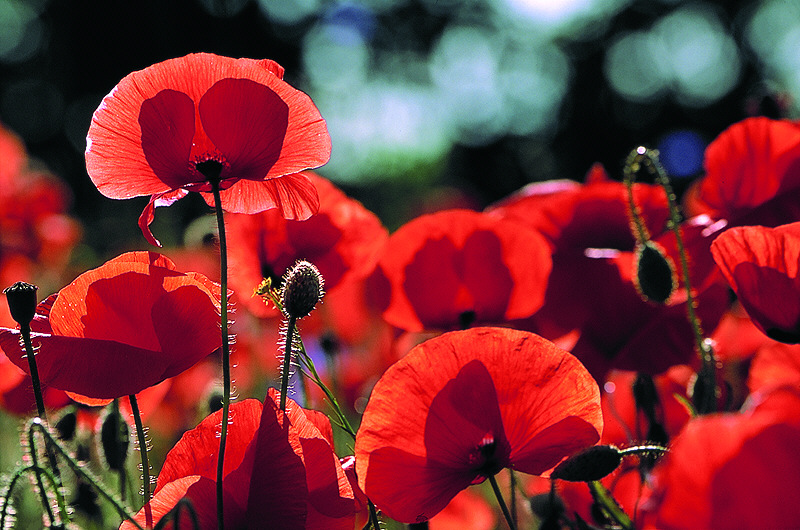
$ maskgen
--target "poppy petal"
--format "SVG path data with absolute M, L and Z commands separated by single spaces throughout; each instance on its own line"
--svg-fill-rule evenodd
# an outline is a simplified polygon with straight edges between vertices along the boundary
M 141 130 L 141 144 L 144 157 L 155 175 L 171 189 L 178 189 L 186 184 L 187 169 L 195 131 L 195 104 L 187 94 L 166 88 L 154 96 L 142 102 L 138 120 Z
M 724 218 L 732 220 L 742 216 L 782 194 L 800 186 L 800 167 L 797 163 L 800 152 L 800 124 L 787 120 L 773 120 L 762 116 L 746 119 L 733 125 L 721 133 L 706 149 L 704 164 L 707 176 L 700 180 L 690 198 L 689 209 L 692 214 L 705 213 L 717 219 Z
M 222 209 L 229 212 L 253 214 L 272 208 L 276 208 L 286 220 L 306 220 L 319 210 L 319 200 L 316 189 L 307 176 L 301 173 L 278 177 L 261 182 L 240 180 L 221 192 Z M 213 195 L 206 193 L 201 193 L 203 197 L 210 206 L 214 206 Z
M 797 266 L 800 259 L 800 222 L 774 228 L 756 227 L 735 227 L 724 232 L 714 240 L 711 247 L 714 258 L 745 309 L 756 325 L 770 337 L 781 342 L 794 343 L 800 342 L 800 302 L 796 295 L 800 290 L 800 271 Z
M 236 178 L 250 180 L 263 180 L 280 156 L 281 149 L 288 125 L 289 113 L 288 105 L 273 91 L 267 86 L 248 79 L 222 79 L 213 85 L 202 97 L 198 106 L 204 130 L 219 152 L 225 153 L 225 162 L 230 165 L 223 171 Z
M 170 360 L 161 353 L 112 341 L 31 333 L 34 346 L 39 348 L 36 355 L 38 371 L 42 384 L 94 398 L 113 398 L 136 393 L 169 377 Z M 21 338 L 18 330 L 0 329 L 0 347 L 12 362 L 27 373 L 29 369 L 24 351 L 20 345 Z M 124 371 L 120 371 L 120 366 L 125 366 Z
M 193 429 L 186 432 L 168 453 L 158 477 L 155 493 L 171 482 L 190 475 L 196 475 L 216 480 L 216 474 L 219 446 L 219 433 L 222 415 L 220 410 L 208 416 Z M 230 410 L 230 425 L 228 429 L 223 477 L 227 475 L 242 463 L 248 446 L 257 431 L 262 411 L 262 404 L 253 398 L 231 404 Z
M 153 235 L 149 227 L 152 223 L 154 219 L 155 207 L 168 206 L 177 200 L 185 196 L 188 192 L 182 189 L 169 192 L 156 194 L 152 195 L 148 203 L 143 210 L 139 217 L 138 224 L 143 235 L 149 243 L 157 247 L 162 247 L 161 243 Z
M 578 361 L 568 353 L 534 334 L 505 328 L 475 328 L 465 331 L 451 332 L 429 340 L 414 348 L 402 359 L 389 368 L 374 387 L 357 435 L 355 451 L 359 484 L 369 498 L 392 517 L 404 522 L 414 522 L 432 517 L 459 491 L 505 466 L 529 473 L 541 473 L 574 450 L 576 445 L 587 446 L 597 442 L 602 429 L 599 390 L 593 379 Z

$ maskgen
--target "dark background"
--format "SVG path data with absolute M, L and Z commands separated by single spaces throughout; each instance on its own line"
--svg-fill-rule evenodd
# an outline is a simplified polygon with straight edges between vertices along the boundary
M 416 178 L 413 168 L 394 178 L 341 182 L 342 187 L 379 215 L 392 230 L 420 210 L 432 191 L 481 208 L 532 181 L 556 178 L 581 179 L 594 162 L 602 162 L 613 176 L 619 176 L 625 155 L 639 144 L 658 146 L 671 131 L 691 131 L 704 145 L 729 125 L 755 112 L 782 115 L 789 110 L 784 89 L 768 78 L 761 60 L 745 43 L 743 26 L 759 4 L 750 2 L 661 2 L 649 0 L 629 3 L 614 13 L 552 38 L 571 61 L 570 85 L 558 110 L 557 125 L 545 134 L 523 135 L 505 134 L 478 145 L 455 141 L 446 156 L 424 168 L 425 178 Z M 67 182 L 74 192 L 73 213 L 84 223 L 86 244 L 101 254 L 131 247 L 147 248 L 135 224 L 146 198 L 115 202 L 100 195 L 87 177 L 83 163 L 84 140 L 93 109 L 124 75 L 157 62 L 201 50 L 234 57 L 272 58 L 286 68 L 286 81 L 314 96 L 302 58 L 302 37 L 345 4 L 319 1 L 315 12 L 292 24 L 273 21 L 255 1 L 221 2 L 190 0 L 143 2 L 53 0 L 10 3 L 29 17 L 16 54 L 10 52 L 0 64 L 0 120 L 24 139 L 29 153 Z M 714 11 L 737 45 L 741 67 L 736 83 L 722 98 L 704 105 L 687 105 L 668 90 L 644 101 L 632 101 L 614 91 L 604 76 L 603 66 L 609 43 L 618 35 L 653 26 L 659 19 L 693 3 Z M 447 2 L 452 8 L 434 9 L 416 0 L 398 2 L 386 2 L 371 12 L 368 45 L 384 55 L 411 51 L 424 54 L 433 47 L 444 29 L 469 7 L 478 23 L 489 2 Z M 158 211 L 154 230 L 166 244 L 180 244 L 180 237 L 165 234 L 174 227 L 177 234 L 194 218 L 209 211 L 199 198 L 192 197 Z M 683 171 L 689 178 L 701 170 L 696 154 Z

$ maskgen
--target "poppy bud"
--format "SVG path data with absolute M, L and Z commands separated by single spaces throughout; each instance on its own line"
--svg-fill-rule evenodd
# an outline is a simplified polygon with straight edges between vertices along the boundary
M 636 246 L 634 258 L 636 271 L 634 283 L 638 292 L 645 300 L 660 303 L 666 303 L 676 288 L 677 282 L 675 268 L 672 262 L 666 255 L 663 249 L 658 244 L 649 240 Z
M 282 293 L 282 301 L 284 312 L 290 317 L 299 319 L 309 315 L 323 295 L 324 281 L 318 269 L 312 264 L 306 261 L 299 261 L 288 270 L 284 278 Z
M 28 283 L 19 281 L 2 291 L 6 296 L 12 318 L 21 326 L 28 326 L 33 319 L 35 314 L 37 303 L 37 293 L 38 287 Z
M 111 410 L 104 418 L 101 426 L 100 437 L 102 453 L 107 466 L 109 470 L 119 471 L 124 469 L 130 443 L 128 426 L 118 411 Z
M 618 448 L 610 445 L 600 445 L 591 447 L 575 454 L 560 463 L 551 474 L 551 478 L 575 482 L 590 482 L 598 480 L 613 472 L 620 464 L 623 456 Z
M 76 411 L 72 410 L 63 414 L 59 420 L 55 423 L 54 428 L 59 438 L 66 441 L 69 441 L 73 439 L 76 433 L 77 427 L 77 416 Z
M 541 519 L 554 519 L 557 521 L 565 512 L 566 508 L 563 501 L 559 495 L 549 492 L 532 496 L 529 500 L 531 511 Z

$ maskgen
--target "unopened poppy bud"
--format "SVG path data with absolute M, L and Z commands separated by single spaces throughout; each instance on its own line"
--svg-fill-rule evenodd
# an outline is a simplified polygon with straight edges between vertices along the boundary
M 306 261 L 299 261 L 288 270 L 284 278 L 282 293 L 282 301 L 284 312 L 290 317 L 299 319 L 309 315 L 323 295 L 324 281 L 318 269 L 312 264 Z
M 565 513 L 565 506 L 563 501 L 559 495 L 551 493 L 541 493 L 531 497 L 529 501 L 532 512 L 541 519 L 550 519 L 555 518 L 557 521 L 561 515 Z
M 19 281 L 6 288 L 3 292 L 6 296 L 12 318 L 21 326 L 28 326 L 34 317 L 37 305 L 37 293 L 38 287 L 28 283 Z
M 76 433 L 77 427 L 77 416 L 76 411 L 72 410 L 63 414 L 54 426 L 56 432 L 59 438 L 66 441 L 69 441 L 73 439 Z
M 128 453 L 130 442 L 130 438 L 127 424 L 122 418 L 119 412 L 112 410 L 104 417 L 101 427 L 100 435 L 101 447 L 104 459 L 109 470 L 119 471 L 124 469 Z
M 590 482 L 599 480 L 614 471 L 620 464 L 623 456 L 618 448 L 610 445 L 600 445 L 591 447 L 575 454 L 560 463 L 551 474 L 551 478 L 575 482 Z
M 676 288 L 677 282 L 674 264 L 666 255 L 665 251 L 655 242 L 649 240 L 636 246 L 635 257 L 636 275 L 634 281 L 637 290 L 645 300 L 660 303 L 666 303 Z

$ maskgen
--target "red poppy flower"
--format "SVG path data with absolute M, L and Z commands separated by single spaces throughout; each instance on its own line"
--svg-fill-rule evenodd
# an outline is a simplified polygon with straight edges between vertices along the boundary
M 773 120 L 762 116 L 746 119 L 731 126 L 720 134 L 706 149 L 704 162 L 706 175 L 691 187 L 685 198 L 686 208 L 690 215 L 706 214 L 716 219 L 726 219 L 730 225 L 761 225 L 772 226 L 800 219 L 798 200 L 800 196 L 800 123 L 786 120 Z
M 549 240 L 556 251 L 592 248 L 605 249 L 632 250 L 636 241 L 632 235 L 626 187 L 623 183 L 609 179 L 603 167 L 597 163 L 588 173 L 585 185 L 570 181 L 549 181 L 530 184 L 507 198 L 489 207 L 486 211 L 495 216 L 516 220 L 541 232 Z M 640 210 L 646 228 L 653 234 L 661 233 L 669 215 L 666 196 L 661 186 L 636 183 L 633 187 L 634 200 Z
M 795 344 L 791 345 L 773 341 L 769 341 L 760 348 L 753 359 L 748 375 L 747 383 L 751 393 L 764 392 L 783 386 L 800 386 L 800 345 Z
M 277 394 L 272 388 L 264 404 L 252 398 L 232 405 L 224 469 L 225 528 L 269 528 L 335 530 L 353 528 L 355 504 L 352 488 L 331 446 L 329 421 L 326 428 L 318 413 L 301 409 L 292 399 L 288 400 L 286 413 L 281 412 L 275 401 Z M 200 528 L 217 528 L 215 486 L 221 410 L 203 420 L 197 427 L 186 433 L 170 451 L 161 470 L 150 506 L 154 523 L 172 509 L 184 496 L 191 500 L 200 520 Z M 146 511 L 144 507 L 136 516 L 137 522 L 146 523 Z M 134 526 L 126 521 L 120 529 L 130 529 Z M 187 528 L 192 528 L 187 516 L 182 518 Z M 317 425 L 329 433 L 321 432 Z
M 243 293 L 251 293 L 266 276 L 278 285 L 285 272 L 300 259 L 308 260 L 317 267 L 324 278 L 326 291 L 330 291 L 343 282 L 364 277 L 371 271 L 377 259 L 377 253 L 389 235 L 378 218 L 359 202 L 347 196 L 328 180 L 310 172 L 303 173 L 316 188 L 319 195 L 319 209 L 316 215 L 304 221 L 287 220 L 275 209 L 252 215 L 227 215 L 226 220 L 230 266 L 230 281 L 234 290 Z M 265 304 L 257 297 L 247 306 L 260 316 L 267 316 Z M 248 303 L 247 296 L 242 302 Z
M 773 393 L 753 409 L 738 413 L 715 414 L 694 419 L 688 423 L 654 471 L 654 487 L 649 499 L 640 504 L 646 513 L 644 527 L 665 530 L 681 528 L 795 528 L 800 517 L 800 490 L 797 486 L 797 477 L 800 473 L 800 454 L 796 451 L 800 440 L 800 396 L 796 388 Z
M 367 496 L 391 518 L 408 523 L 426 521 L 441 511 L 458 492 L 495 474 L 506 467 L 530 474 L 545 474 L 567 456 L 598 441 L 602 430 L 599 389 L 590 375 L 574 357 L 539 336 L 506 328 L 474 328 L 469 330 L 450 332 L 422 343 L 387 370 L 374 388 L 357 434 L 355 450 L 359 484 Z
M 711 247 L 715 259 L 748 314 L 759 328 L 772 339 L 788 343 L 800 343 L 800 273 L 797 266 L 800 261 L 800 222 L 771 228 L 757 226 L 731 228 L 715 239 Z
M 94 398 L 111 398 L 134 394 L 188 368 L 221 346 L 218 324 L 219 286 L 198 273 L 180 273 L 169 259 L 156 253 L 133 252 L 124 254 L 78 277 L 69 285 L 39 304 L 36 316 L 31 324 L 33 344 L 39 347 L 36 359 L 42 384 Z M 18 330 L 0 328 L 0 348 L 17 366 L 27 371 L 28 367 Z
M 158 244 L 148 229 L 156 207 L 170 204 L 190 191 L 200 192 L 208 203 L 214 205 L 209 179 L 220 179 L 222 209 L 233 212 L 253 213 L 276 207 L 286 218 L 307 218 L 316 211 L 318 200 L 313 186 L 306 177 L 296 173 L 325 164 L 330 157 L 330 140 L 325 123 L 308 96 L 282 81 L 283 68 L 270 60 L 235 59 L 202 53 L 164 61 L 128 75 L 105 98 L 94 114 L 87 138 L 86 163 L 89 176 L 102 194 L 117 199 L 146 195 L 152 196 L 139 221 L 144 235 L 152 244 Z
M 387 241 L 370 282 L 378 304 L 388 322 L 407 331 L 459 329 L 471 324 L 497 324 L 530 316 L 541 307 L 552 263 L 548 244 L 540 234 L 517 223 L 466 210 L 447 210 L 421 216 L 400 227 Z
M 692 330 L 686 319 L 685 295 L 680 287 L 665 305 L 645 302 L 636 287 L 636 271 L 626 189 L 623 183 L 610 181 L 600 166 L 594 166 L 585 185 L 536 184 L 488 209 L 490 215 L 512 218 L 544 233 L 553 245 L 553 269 L 550 276 L 543 307 L 529 319 L 516 325 L 555 340 L 577 330 L 580 335 L 571 350 L 600 382 L 612 367 L 657 374 L 676 364 L 686 364 L 696 356 Z M 705 326 L 714 327 L 728 303 L 726 290 L 708 250 L 712 238 L 720 228 L 704 216 L 689 220 L 682 225 L 683 240 L 690 258 L 690 273 L 700 316 Z M 634 199 L 648 230 L 674 264 L 680 263 L 676 242 L 673 234 L 662 232 L 669 213 L 663 189 L 652 185 L 638 184 L 634 186 Z

